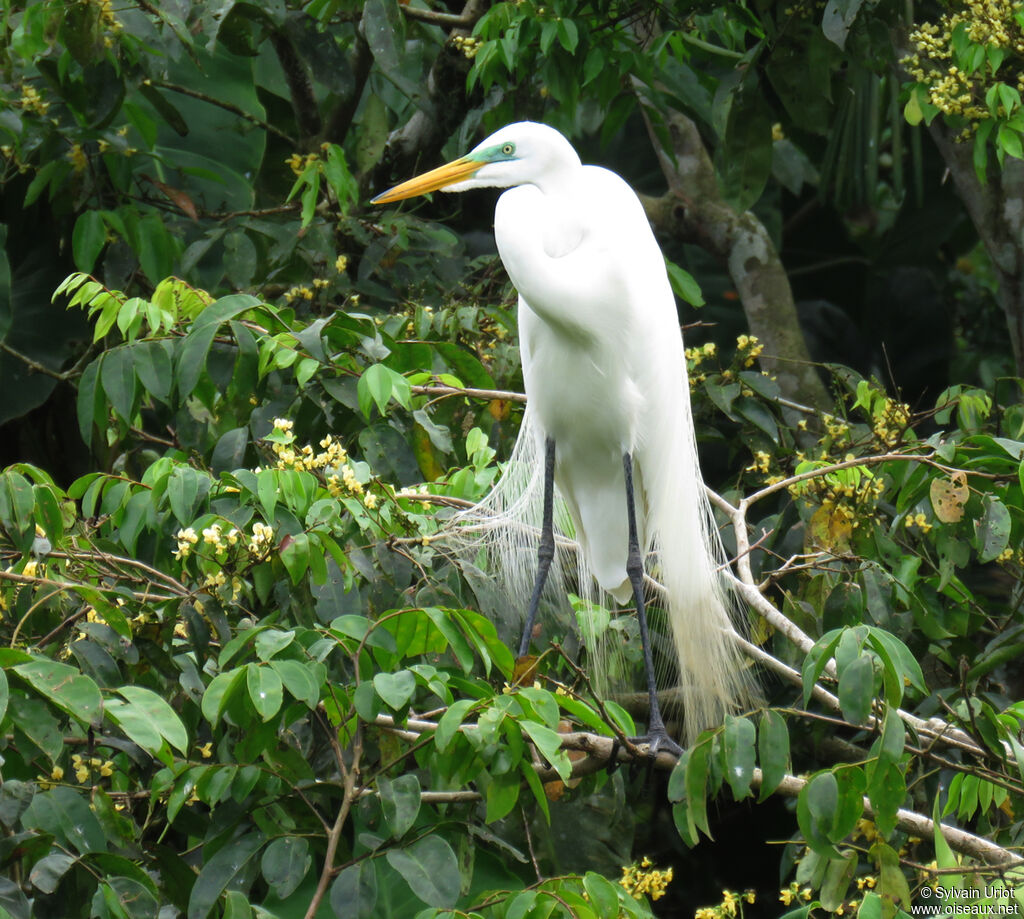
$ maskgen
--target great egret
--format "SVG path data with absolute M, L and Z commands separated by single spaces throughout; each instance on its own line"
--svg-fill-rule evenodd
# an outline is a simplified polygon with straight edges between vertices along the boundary
M 527 654 L 540 595 L 555 553 L 553 525 L 555 487 L 569 512 L 585 580 L 590 572 L 600 587 L 621 603 L 636 603 L 650 700 L 647 741 L 652 749 L 681 750 L 667 733 L 658 701 L 644 599 L 644 559 L 654 551 L 677 653 L 687 738 L 718 722 L 747 695 L 749 677 L 731 635 L 729 600 L 719 568 L 725 558 L 699 472 L 682 339 L 664 260 L 636 194 L 621 177 L 604 168 L 583 164 L 566 137 L 547 125 L 521 121 L 497 131 L 464 156 L 378 195 L 372 202 L 380 205 L 436 190 L 457 191 L 483 187 L 507 187 L 496 203 L 494 230 L 500 257 L 519 295 L 520 348 L 528 407 L 524 424 L 491 510 L 499 512 L 498 526 L 522 532 L 522 522 L 536 519 L 541 504 L 538 561 L 519 656 Z M 517 565 L 515 536 L 495 543 L 508 565 Z

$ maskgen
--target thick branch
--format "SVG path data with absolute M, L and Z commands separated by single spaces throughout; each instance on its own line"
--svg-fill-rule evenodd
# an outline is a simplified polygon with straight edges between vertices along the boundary
M 407 123 L 389 135 L 382 163 L 388 172 L 404 175 L 412 171 L 419 159 L 434 160 L 443 145 L 468 112 L 471 100 L 465 89 L 465 79 L 472 62 L 449 41 L 441 50 L 433 64 L 427 78 L 424 97 L 418 102 L 420 106 Z M 464 24 L 452 29 L 451 36 L 459 35 L 466 36 L 487 7 L 487 0 L 467 0 L 458 19 Z M 388 180 L 385 175 L 382 185 Z
M 292 41 L 281 31 L 274 31 L 270 36 L 271 42 L 289 88 L 293 109 L 302 138 L 311 138 L 317 136 L 321 129 L 321 119 L 311 81 L 304 62 L 299 55 Z
M 642 197 L 647 214 L 658 231 L 684 241 L 695 242 L 725 263 L 739 294 L 751 331 L 765 347 L 759 363 L 776 378 L 785 397 L 823 409 L 831 402 L 811 360 L 798 321 L 789 280 L 765 226 L 750 212 L 738 213 L 722 198 L 710 157 L 695 123 L 679 112 L 669 112 L 663 119 L 671 147 L 666 151 L 651 120 L 655 117 L 645 106 L 644 116 L 670 192 L 660 198 Z
M 606 769 L 614 754 L 617 762 L 627 763 L 633 761 L 633 757 L 612 738 L 583 732 L 575 732 L 562 735 L 561 745 L 563 749 L 583 752 L 589 755 L 572 763 L 572 778 L 579 778 Z M 993 866 L 1012 866 L 1024 864 L 1024 858 L 987 840 L 962 830 L 940 824 L 939 829 L 953 850 Z M 912 810 L 900 809 L 896 814 L 897 827 L 912 835 L 931 839 L 935 830 L 935 823 L 929 818 Z M 398 728 L 391 716 L 378 716 L 376 724 L 407 739 L 419 740 L 422 733 L 436 730 L 436 723 L 420 720 L 407 722 L 404 728 Z M 774 792 L 791 797 L 797 797 L 807 783 L 806 779 L 787 774 Z M 670 770 L 675 767 L 676 757 L 663 752 L 657 755 L 652 764 L 654 768 Z M 554 781 L 560 778 L 555 770 L 541 766 L 536 769 L 542 782 Z M 755 788 L 761 787 L 762 771 L 755 768 L 752 783 Z M 875 812 L 868 798 L 863 799 L 865 813 L 874 818 Z

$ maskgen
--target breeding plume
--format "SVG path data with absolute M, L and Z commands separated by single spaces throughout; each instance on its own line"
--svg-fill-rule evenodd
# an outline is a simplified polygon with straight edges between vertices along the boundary
M 504 477 L 477 517 L 496 535 L 489 544 L 496 575 L 514 577 L 522 570 L 522 534 L 540 531 L 520 655 L 528 651 L 542 589 L 556 553 L 554 522 L 562 505 L 568 513 L 567 527 L 577 543 L 582 589 L 592 578 L 604 594 L 637 607 L 651 708 L 647 739 L 653 749 L 679 750 L 667 733 L 659 706 L 645 609 L 644 562 L 648 559 L 671 625 L 688 738 L 719 721 L 747 694 L 748 678 L 733 635 L 722 573 L 724 555 L 699 472 L 681 333 L 664 260 L 637 196 L 617 174 L 582 162 L 561 133 L 540 123 L 521 122 L 500 129 L 465 156 L 380 194 L 373 203 L 386 203 L 436 190 L 459 191 L 482 187 L 503 187 L 495 212 L 495 236 L 501 259 L 519 295 L 520 347 L 528 409 Z

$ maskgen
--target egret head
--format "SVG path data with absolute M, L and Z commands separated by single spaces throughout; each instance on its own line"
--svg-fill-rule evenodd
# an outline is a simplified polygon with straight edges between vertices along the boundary
M 466 155 L 447 164 L 394 187 L 371 200 L 375 204 L 387 203 L 438 190 L 457 192 L 479 187 L 508 187 L 526 184 L 542 185 L 547 181 L 555 181 L 563 170 L 581 165 L 579 158 L 569 142 L 556 130 L 545 125 L 531 122 L 520 122 L 507 126 L 492 134 Z

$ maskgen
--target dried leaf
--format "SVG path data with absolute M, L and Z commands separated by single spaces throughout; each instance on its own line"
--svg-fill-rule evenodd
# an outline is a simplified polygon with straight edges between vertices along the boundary
M 964 517 L 964 507 L 969 496 L 966 475 L 963 471 L 958 471 L 951 474 L 948 479 L 936 479 L 931 482 L 930 489 L 930 497 L 933 509 L 938 519 L 944 523 L 956 523 Z
M 513 671 L 512 684 L 516 686 L 528 686 L 532 685 L 536 677 L 538 657 L 535 655 L 525 655 L 516 659 Z
M 822 506 L 812 515 L 807 532 L 808 549 L 820 548 L 839 554 L 847 553 L 851 550 L 850 541 L 853 529 L 851 520 L 845 508 L 835 508 Z

